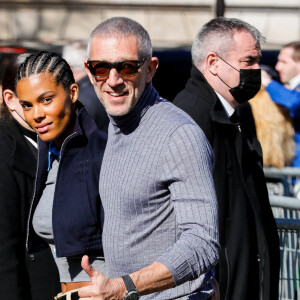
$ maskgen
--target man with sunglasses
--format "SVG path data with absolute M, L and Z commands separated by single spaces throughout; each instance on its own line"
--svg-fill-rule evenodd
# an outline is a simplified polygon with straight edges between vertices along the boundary
M 211 170 L 213 157 L 211 148 L 202 131 L 189 116 L 158 95 L 157 91 L 152 87 L 151 81 L 158 66 L 158 59 L 152 56 L 152 48 L 149 35 L 141 25 L 130 19 L 118 17 L 106 20 L 95 28 L 90 37 L 86 70 L 100 100 L 103 104 L 110 119 L 107 145 L 101 169 L 99 189 L 104 211 L 103 245 L 109 278 L 90 267 L 87 255 L 82 258 L 82 266 L 91 279 L 93 285 L 82 288 L 79 292 L 80 299 L 139 299 L 141 295 L 143 299 L 212 299 L 215 287 L 214 273 L 213 269 L 218 259 L 217 202 L 214 189 Z
M 243 120 L 237 116 L 235 111 L 241 103 L 245 103 L 257 93 L 261 85 L 260 78 L 259 59 L 261 55 L 260 41 L 264 39 L 258 30 L 249 24 L 241 20 L 232 18 L 215 18 L 204 25 L 195 38 L 192 48 L 193 65 L 190 77 L 184 90 L 177 95 L 173 103 L 189 114 L 203 130 L 213 149 L 214 155 L 213 173 L 218 202 L 220 242 L 221 246 L 220 259 L 217 269 L 217 279 L 220 285 L 220 298 L 228 300 L 269 300 L 278 299 L 279 260 L 279 245 L 277 229 L 270 207 L 266 185 L 262 167 L 262 154 L 259 142 L 247 127 Z

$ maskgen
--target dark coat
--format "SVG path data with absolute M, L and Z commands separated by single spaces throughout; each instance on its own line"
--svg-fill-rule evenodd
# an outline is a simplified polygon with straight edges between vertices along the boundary
M 78 112 L 73 134 L 66 138 L 61 148 L 59 169 L 57 175 L 52 215 L 53 221 L 53 233 L 55 237 L 56 257 L 67 257 L 84 254 L 91 255 L 103 256 L 102 241 L 102 233 L 103 213 L 99 193 L 99 181 L 100 169 L 108 135 L 97 129 L 95 124 L 81 104 L 78 101 L 77 104 L 80 108 Z M 48 154 L 49 144 L 39 139 L 39 154 L 37 178 L 35 186 L 34 197 L 30 211 L 29 221 L 28 252 L 33 253 L 38 252 L 46 246 L 46 242 L 37 235 L 34 230 L 32 224 L 32 220 L 35 210 L 43 192 L 48 174 Z
M 279 269 L 280 260 L 279 255 L 279 240 L 275 221 L 270 206 L 262 165 L 262 152 L 259 142 L 243 124 L 236 125 L 229 120 L 221 102 L 202 74 L 197 68 L 193 66 L 190 77 L 184 90 L 177 95 L 173 103 L 188 113 L 204 131 L 214 151 L 214 158 L 213 173 L 218 203 L 220 242 L 221 247 L 220 260 L 217 270 L 217 278 L 219 282 L 222 300 L 241 300 L 245 299 L 254 300 L 271 300 L 278 299 Z
M 36 166 L 36 160 L 25 139 L 13 119 L 5 121 L 1 120 L 0 125 L 0 283 L 0 298 L 12 300 L 52 300 L 54 295 L 60 291 L 59 275 L 51 253 L 49 248 L 37 255 L 26 257 L 25 246 L 26 228 L 27 218 L 34 181 Z

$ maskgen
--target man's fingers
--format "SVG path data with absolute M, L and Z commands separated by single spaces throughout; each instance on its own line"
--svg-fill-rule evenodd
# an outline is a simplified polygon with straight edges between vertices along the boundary
M 88 274 L 92 281 L 93 277 L 94 276 L 99 272 L 93 268 L 90 264 L 89 261 L 89 257 L 86 255 L 85 254 L 82 258 L 81 265 L 84 271 Z
M 89 257 L 85 254 L 82 258 L 81 265 L 83 269 L 91 279 L 92 283 L 92 284 L 81 288 L 78 292 L 80 299 L 103 299 L 101 296 L 101 288 L 103 280 L 105 277 L 102 273 L 93 268 L 89 262 Z
M 80 299 L 84 299 L 89 298 L 93 296 L 93 293 L 92 286 L 88 286 L 80 288 L 78 292 L 78 297 L 79 295 Z

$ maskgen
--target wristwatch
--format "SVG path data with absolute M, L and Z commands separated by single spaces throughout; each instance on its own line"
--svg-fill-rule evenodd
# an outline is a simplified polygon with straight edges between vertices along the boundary
M 122 299 L 125 300 L 137 300 L 141 297 L 140 296 L 130 276 L 128 275 L 124 275 L 126 276 L 122 276 L 122 278 L 125 284 L 126 288 L 126 293 L 124 298 Z

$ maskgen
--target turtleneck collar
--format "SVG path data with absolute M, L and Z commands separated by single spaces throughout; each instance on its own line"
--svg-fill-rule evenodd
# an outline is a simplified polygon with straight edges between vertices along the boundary
M 153 88 L 152 83 L 150 83 L 146 86 L 144 91 L 133 110 L 128 113 L 128 114 L 121 116 L 116 116 L 108 115 L 111 122 L 114 128 L 117 132 L 120 131 L 133 131 L 137 126 L 139 124 L 142 117 L 146 112 L 151 105 L 159 98 L 158 92 Z

